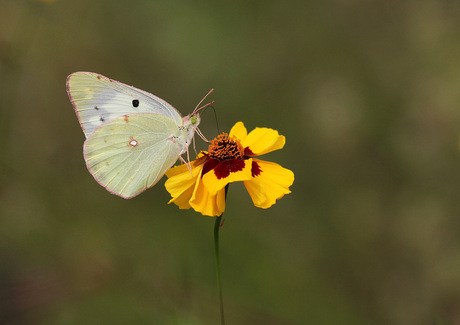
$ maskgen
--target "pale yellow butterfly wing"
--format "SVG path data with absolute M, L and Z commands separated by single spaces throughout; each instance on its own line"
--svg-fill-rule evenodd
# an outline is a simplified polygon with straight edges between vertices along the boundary
M 85 160 L 89 170 L 96 180 L 109 191 L 124 198 L 130 198 L 155 185 L 168 169 L 175 163 L 179 156 L 188 146 L 180 136 L 180 130 L 176 121 L 164 115 L 145 113 L 139 113 L 128 115 L 122 115 L 99 126 L 91 133 L 85 142 L 84 147 Z
M 82 128 L 87 138 L 97 127 L 108 121 L 123 115 L 139 113 L 152 113 L 164 115 L 174 120 L 177 125 L 182 125 L 182 116 L 174 107 L 162 99 L 152 94 L 93 72 L 75 72 L 68 76 L 66 85 L 69 97 L 73 105 Z

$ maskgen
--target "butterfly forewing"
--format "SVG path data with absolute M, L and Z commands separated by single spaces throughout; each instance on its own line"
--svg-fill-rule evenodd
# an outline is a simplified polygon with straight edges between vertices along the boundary
M 182 118 L 179 112 L 172 106 L 162 99 L 142 90 L 124 84 L 95 73 L 87 72 L 77 72 L 70 75 L 67 80 L 67 92 L 72 102 L 86 137 L 104 123 L 123 115 L 138 113 L 153 113 L 163 115 L 170 118 L 178 125 L 182 125 Z
M 176 161 L 184 149 L 184 143 L 174 140 L 179 134 L 179 129 L 174 120 L 166 116 L 147 113 L 139 113 L 141 114 L 123 115 L 105 123 L 97 128 L 87 139 L 84 145 L 85 159 L 88 168 L 98 182 L 111 192 L 125 198 L 133 197 L 149 187 L 153 186 Z

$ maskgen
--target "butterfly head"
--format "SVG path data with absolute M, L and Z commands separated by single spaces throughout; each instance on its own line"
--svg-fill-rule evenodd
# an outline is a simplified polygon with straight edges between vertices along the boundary
M 183 133 L 183 140 L 184 138 L 186 144 L 189 144 L 198 128 L 198 126 L 200 123 L 201 119 L 198 113 L 193 113 L 189 115 L 184 117 L 183 118 L 183 124 L 181 128 Z
M 188 129 L 189 130 L 196 129 L 200 123 L 201 122 L 201 118 L 199 114 L 197 113 L 193 113 L 183 118 L 184 124 L 184 128 Z
M 190 118 L 190 122 L 193 126 L 197 127 L 201 120 L 201 119 L 198 113 L 195 113 L 197 114 L 191 116 Z
M 201 118 L 199 112 L 203 109 L 213 104 L 213 101 L 203 106 L 200 106 L 202 102 L 206 99 L 207 96 L 213 92 L 212 88 L 205 97 L 200 101 L 191 114 L 183 118 L 183 124 L 182 128 L 186 135 L 186 144 L 189 144 L 191 139 L 192 139 L 195 132 L 206 142 L 209 142 L 203 135 L 197 126 L 201 123 Z

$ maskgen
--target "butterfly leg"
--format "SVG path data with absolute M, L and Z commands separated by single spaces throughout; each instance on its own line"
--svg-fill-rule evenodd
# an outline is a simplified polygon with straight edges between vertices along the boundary
M 185 161 L 183 157 L 181 156 L 179 156 L 179 157 L 184 164 L 186 164 L 186 165 L 188 169 L 191 173 L 192 177 L 193 176 L 192 169 L 191 170 L 191 165 L 190 161 L 188 160 L 189 162 Z M 187 156 L 188 154 L 188 148 L 187 150 Z
M 196 128 L 195 132 L 196 130 L 196 132 L 205 142 L 209 143 L 212 142 L 207 139 L 206 138 L 203 134 L 199 128 Z
M 198 154 L 196 150 L 196 144 L 195 137 L 192 138 L 193 144 L 193 148 L 197 157 Z

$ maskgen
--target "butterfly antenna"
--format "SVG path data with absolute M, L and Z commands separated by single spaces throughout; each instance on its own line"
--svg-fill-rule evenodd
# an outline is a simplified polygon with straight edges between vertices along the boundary
M 214 113 L 216 123 L 218 134 L 222 133 L 220 131 L 220 130 L 218 122 L 217 114 L 215 108 L 213 106 L 209 106 L 211 109 L 212 107 L 212 109 Z
M 192 115 L 196 113 L 200 110 L 206 107 L 215 103 L 215 101 L 211 101 L 211 102 L 201 107 L 200 106 L 205 99 L 215 90 L 213 89 L 211 89 L 203 98 L 197 105 L 194 110 L 193 109 Z
M 196 132 L 200 137 L 201 138 L 207 143 L 208 143 L 212 142 L 210 141 L 203 135 L 202 131 L 198 128 L 195 129 Z

